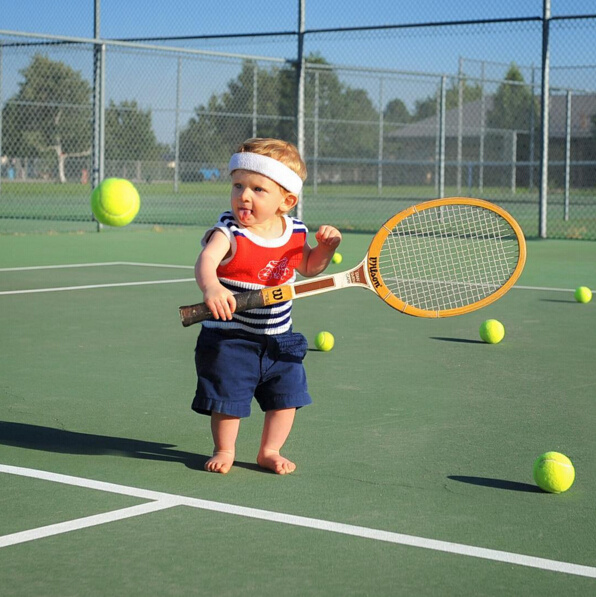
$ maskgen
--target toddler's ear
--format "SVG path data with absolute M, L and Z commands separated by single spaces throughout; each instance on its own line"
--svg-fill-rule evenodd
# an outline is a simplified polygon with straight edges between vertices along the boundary
M 298 196 L 290 193 L 285 195 L 285 196 L 279 208 L 282 213 L 288 212 L 296 206 L 298 202 Z

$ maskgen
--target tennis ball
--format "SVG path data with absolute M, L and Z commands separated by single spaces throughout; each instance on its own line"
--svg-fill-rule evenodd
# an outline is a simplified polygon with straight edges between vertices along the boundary
M 574 295 L 577 302 L 583 303 L 587 303 L 591 301 L 592 297 L 592 292 L 589 288 L 584 286 L 581 286 L 576 289 Z
M 480 327 L 479 332 L 481 339 L 485 342 L 491 344 L 497 344 L 504 338 L 505 332 L 504 326 L 498 320 L 490 319 L 483 322 Z
M 140 200 L 139 195 L 135 187 L 128 180 L 117 178 L 107 178 L 100 183 L 93 191 L 91 198 L 91 207 L 94 215 L 98 222 L 111 226 L 121 227 L 127 225 L 134 219 L 138 212 L 140 207 Z
M 333 349 L 334 345 L 334 337 L 331 333 L 326 331 L 322 331 L 317 334 L 315 338 L 315 345 L 318 350 L 327 352 Z
M 535 460 L 533 468 L 533 474 L 536 484 L 544 491 L 552 493 L 561 493 L 569 489 L 573 483 L 575 478 L 575 471 L 572 463 L 569 458 L 562 454 L 554 451 L 550 451 L 541 455 Z
M 337 252 L 333 254 L 332 261 L 334 264 L 338 264 L 342 262 L 343 258 L 342 254 Z

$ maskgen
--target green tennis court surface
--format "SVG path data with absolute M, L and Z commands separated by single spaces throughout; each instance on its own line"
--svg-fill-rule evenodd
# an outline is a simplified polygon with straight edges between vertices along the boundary
M 575 303 L 572 290 L 581 285 L 596 288 L 596 243 L 574 241 L 529 241 L 527 267 L 516 288 L 482 311 L 446 320 L 424 320 L 400 315 L 365 290 L 349 289 L 295 302 L 294 325 L 312 344 L 305 362 L 314 404 L 300 412 L 284 452 L 298 464 L 296 473 L 281 478 L 254 465 L 263 418 L 257 406 L 241 426 L 236 465 L 226 477 L 201 471 L 212 449 L 209 420 L 190 411 L 194 385 L 193 349 L 199 327 L 181 328 L 176 307 L 201 299 L 191 275 L 202 231 L 190 229 L 156 232 L 147 230 L 47 236 L 0 236 L 0 304 L 2 360 L 0 382 L 0 592 L 3 596 L 124 595 L 593 595 L 596 590 L 596 438 L 596 303 Z M 566 494 L 543 494 L 532 482 L 533 459 L 549 449 L 565 453 L 576 465 L 576 482 Z M 345 270 L 360 261 L 370 241 L 369 235 L 347 234 L 341 246 L 344 261 L 327 272 Z M 480 342 L 477 327 L 487 318 L 498 318 L 507 328 L 504 341 L 494 347 Z M 323 329 L 333 333 L 337 343 L 330 353 L 314 351 L 314 335 Z

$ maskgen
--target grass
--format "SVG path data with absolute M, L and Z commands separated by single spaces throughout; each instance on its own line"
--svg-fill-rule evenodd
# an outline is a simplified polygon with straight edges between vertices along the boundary
M 41 232 L 71 230 L 92 231 L 97 228 L 90 211 L 90 187 L 79 183 L 17 182 L 3 182 L 0 191 L 0 233 Z M 310 228 L 318 227 L 322 223 L 332 223 L 343 230 L 373 232 L 391 215 L 413 204 L 436 197 L 434 186 L 384 186 L 380 193 L 375 184 L 365 185 L 318 185 L 316 195 L 312 185 L 306 185 L 302 205 L 302 217 Z M 135 221 L 136 225 L 210 225 L 228 205 L 229 185 L 225 182 L 180 183 L 176 193 L 171 182 L 136 183 L 141 197 L 141 210 Z M 564 194 L 558 189 L 550 192 L 548 199 L 548 233 L 550 238 L 596 239 L 596 197 L 590 189 L 574 190 L 570 202 L 570 219 L 564 220 Z M 513 196 L 508 188 L 489 187 L 481 192 L 474 188 L 461 190 L 460 195 L 482 197 L 499 203 L 516 218 L 529 238 L 538 237 L 539 207 L 538 190 L 519 189 Z M 457 196 L 457 187 L 446 187 L 445 196 Z

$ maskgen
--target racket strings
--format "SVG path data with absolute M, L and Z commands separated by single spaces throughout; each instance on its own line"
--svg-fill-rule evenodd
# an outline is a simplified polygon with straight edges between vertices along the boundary
M 474 303 L 492 294 L 505 284 L 515 270 L 519 257 L 519 245 L 515 232 L 505 218 L 490 210 L 476 205 L 446 205 L 419 211 L 400 221 L 389 233 L 382 247 L 379 262 L 379 271 L 386 285 L 393 294 L 409 305 L 432 311 L 454 309 Z

